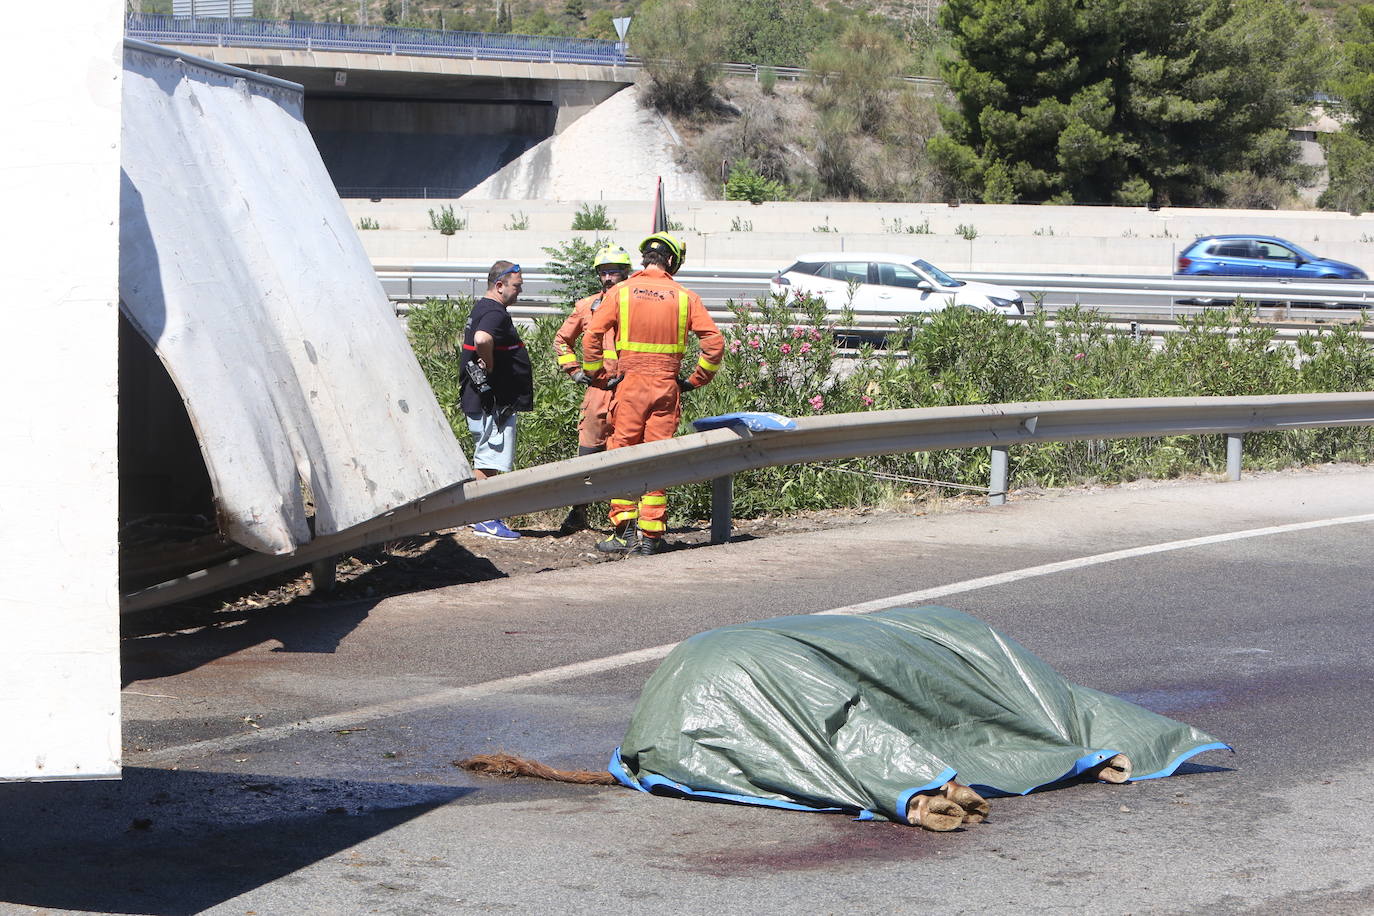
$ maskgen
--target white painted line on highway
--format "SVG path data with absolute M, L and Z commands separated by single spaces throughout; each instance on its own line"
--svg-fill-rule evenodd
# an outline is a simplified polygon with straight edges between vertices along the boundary
M 160 749 L 138 757 L 134 765 L 149 766 L 183 761 L 193 755 L 207 755 L 304 733 L 311 733 L 356 727 L 363 723 L 443 705 L 523 689 L 538 688 L 572 679 L 662 659 L 675 647 L 672 643 L 461 687 L 457 687 L 297 722 L 256 729 L 250 732 Z M 1143 546 L 1019 569 L 818 612 L 812 614 L 860 615 L 894 607 L 910 605 L 952 595 L 1131 558 L 1265 536 L 1344 525 L 1374 522 L 1374 513 L 1265 527 Z
M 870 613 L 887 608 L 910 605 L 946 596 L 1126 559 L 1226 542 L 1340 525 L 1374 522 L 1374 513 L 1260 528 L 1143 546 L 1042 565 L 925 589 L 816 613 L 856 615 Z

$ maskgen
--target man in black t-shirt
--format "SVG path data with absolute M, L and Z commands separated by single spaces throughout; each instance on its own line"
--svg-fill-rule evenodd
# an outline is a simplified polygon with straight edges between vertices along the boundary
M 520 265 L 500 259 L 489 269 L 487 294 L 474 304 L 464 330 L 463 344 L 461 405 L 474 440 L 473 473 L 480 480 L 513 469 L 516 444 L 517 413 L 533 409 L 533 381 L 528 353 L 507 310 L 517 299 L 523 286 Z M 510 540 L 521 537 L 499 518 L 471 525 L 473 532 L 482 536 Z

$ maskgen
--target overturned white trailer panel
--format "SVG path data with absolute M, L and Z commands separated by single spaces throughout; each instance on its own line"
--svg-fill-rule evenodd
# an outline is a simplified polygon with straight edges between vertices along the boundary
M 6 303 L 3 366 L 6 390 L 0 402 L 0 505 L 5 513 L 0 524 L 0 779 L 35 780 L 117 776 L 120 762 L 120 701 L 118 628 L 116 427 L 117 249 L 122 13 L 118 4 L 83 2 L 66 9 L 65 15 L 24 17 L 21 39 L 8 43 L 5 55 L 7 136 L 0 146 L 0 178 L 12 224 L 5 237 Z
M 335 533 L 472 478 L 470 468 L 438 406 L 302 120 L 302 91 L 294 84 L 129 40 L 125 42 L 120 227 L 120 303 L 126 315 L 153 347 L 185 402 L 213 487 L 222 533 L 241 544 L 264 553 L 285 554 L 311 539 L 305 499 L 314 498 L 314 533 Z

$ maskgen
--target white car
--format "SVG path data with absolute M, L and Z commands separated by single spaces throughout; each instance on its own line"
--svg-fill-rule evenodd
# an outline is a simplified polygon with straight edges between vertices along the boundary
M 831 310 L 839 310 L 851 303 L 854 312 L 929 312 L 957 306 L 1010 315 L 1025 315 L 1023 294 L 1011 288 L 979 282 L 957 280 L 923 259 L 892 254 L 853 252 L 817 252 L 802 255 L 789 267 L 775 275 L 771 282 L 771 291 L 790 296 L 799 291 L 823 299 Z

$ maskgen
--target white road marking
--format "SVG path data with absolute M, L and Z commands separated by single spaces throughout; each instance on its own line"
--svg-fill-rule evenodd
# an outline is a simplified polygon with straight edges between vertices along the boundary
M 355 727 L 362 723 L 510 691 L 548 686 L 555 683 L 662 659 L 676 646 L 676 642 L 476 684 L 442 690 L 344 712 L 166 748 L 137 756 L 136 765 L 147 766 L 171 763 L 195 755 L 207 755 L 295 735 Z M 1374 513 L 1265 527 L 1143 546 L 1051 563 L 944 585 L 818 612 L 812 614 L 861 615 L 893 607 L 906 606 L 952 595 L 1131 558 L 1265 536 L 1344 525 L 1374 522 Z

